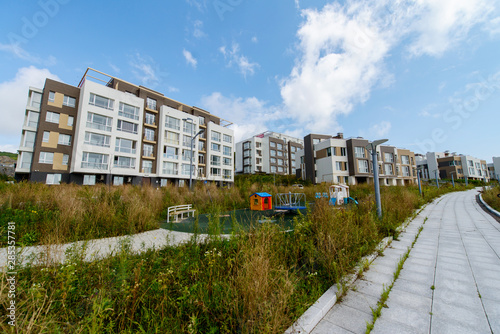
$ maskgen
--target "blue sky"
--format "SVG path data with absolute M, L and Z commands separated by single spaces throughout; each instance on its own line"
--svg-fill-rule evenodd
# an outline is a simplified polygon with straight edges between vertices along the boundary
M 285 133 L 300 137 L 312 132 L 333 135 L 342 131 L 345 137 L 362 136 L 368 139 L 389 138 L 389 144 L 410 149 L 418 153 L 447 150 L 490 160 L 492 156 L 500 156 L 500 10 L 498 0 L 404 0 L 396 2 L 387 0 L 342 1 L 298 0 L 270 1 L 254 0 L 104 1 L 49 0 L 33 1 L 8 1 L 2 3 L 4 10 L 0 11 L 0 150 L 16 151 L 19 144 L 28 86 L 42 87 L 47 76 L 76 86 L 88 66 L 122 79 L 157 90 L 174 99 L 203 108 L 233 123 L 237 140 L 268 130 Z

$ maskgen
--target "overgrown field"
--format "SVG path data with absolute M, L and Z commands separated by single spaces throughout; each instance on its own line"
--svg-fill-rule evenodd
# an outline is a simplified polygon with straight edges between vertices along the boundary
M 482 196 L 484 201 L 493 208 L 498 211 L 500 211 L 500 197 L 497 196 L 500 194 L 500 186 L 498 185 L 496 186 L 491 188 L 484 191 L 483 190 Z
M 180 246 L 148 251 L 139 255 L 130 254 L 127 244 L 113 257 L 90 263 L 83 262 L 78 250 L 74 250 L 69 262 L 56 266 L 19 268 L 16 301 L 17 332 L 26 333 L 281 333 L 329 288 L 349 272 L 361 257 L 371 252 L 383 236 L 394 235 L 397 227 L 423 204 L 444 193 L 452 191 L 451 187 L 424 187 L 424 198 L 419 197 L 418 187 L 382 187 L 383 219 L 379 221 L 374 213 L 374 197 L 371 185 L 351 187 L 351 195 L 358 198 L 360 206 L 334 210 L 325 199 L 317 200 L 307 216 L 297 216 L 292 233 L 284 233 L 273 224 L 260 224 L 260 228 L 242 231 L 226 240 L 214 234 L 206 242 L 198 242 L 196 234 L 189 243 Z M 119 222 L 137 232 L 136 216 L 153 225 L 167 205 L 191 202 L 201 211 L 246 206 L 248 195 L 255 191 L 277 192 L 278 188 L 272 184 L 248 183 L 229 189 L 206 188 L 191 194 L 184 189 L 170 188 L 160 190 L 130 187 L 111 188 L 101 187 L 45 187 L 38 185 L 18 185 L 32 188 L 35 195 L 19 194 L 14 188 L 2 187 L 2 214 L 16 210 L 43 210 L 45 229 L 52 219 L 85 225 L 91 223 L 89 216 L 97 217 L 100 224 Z M 4 276 L 1 287 L 0 310 L 6 315 L 8 287 Z M 326 186 L 304 188 L 308 198 L 313 200 L 315 192 L 326 191 Z M 4 332 L 14 332 L 3 317 L 0 327 Z M 66 198 L 76 193 L 75 204 Z M 65 208 L 68 203 L 73 203 L 73 210 Z M 34 218 L 32 224 L 41 224 Z M 132 211 L 127 205 L 135 205 Z M 142 212 L 141 206 L 149 206 Z

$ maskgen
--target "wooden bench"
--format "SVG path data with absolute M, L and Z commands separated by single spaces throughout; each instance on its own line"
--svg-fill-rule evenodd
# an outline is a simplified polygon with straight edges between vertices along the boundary
M 167 222 L 170 222 L 170 216 L 174 217 L 174 218 L 173 222 L 177 222 L 183 219 L 188 218 L 191 213 L 192 218 L 193 217 L 196 210 L 192 208 L 192 204 L 188 204 L 184 205 L 180 205 L 174 206 L 168 208 L 167 217 Z M 184 213 L 188 215 L 184 218 Z

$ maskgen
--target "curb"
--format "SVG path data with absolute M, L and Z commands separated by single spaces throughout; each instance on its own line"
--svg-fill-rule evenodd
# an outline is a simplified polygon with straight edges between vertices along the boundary
M 489 212 L 500 218 L 500 212 L 497 211 L 490 206 L 483 200 L 481 192 L 479 195 L 479 199 L 480 201 L 485 207 Z
M 368 262 L 370 264 L 377 258 L 380 251 L 382 251 L 389 246 L 393 239 L 392 237 L 385 237 L 378 245 L 373 253 L 362 258 L 356 267 L 353 268 L 355 274 L 350 275 L 342 282 L 329 288 L 317 301 L 304 312 L 300 318 L 295 321 L 293 325 L 286 330 L 284 334 L 293 334 L 298 333 L 303 334 L 310 333 L 336 303 L 338 299 L 358 278 L 360 271 L 362 272 L 364 263 Z

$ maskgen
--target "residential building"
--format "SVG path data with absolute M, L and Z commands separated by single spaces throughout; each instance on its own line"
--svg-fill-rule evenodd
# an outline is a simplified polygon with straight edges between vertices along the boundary
M 500 157 L 493 157 L 493 168 L 494 178 L 500 181 Z
M 268 131 L 236 143 L 236 159 L 235 164 L 237 173 L 248 174 L 262 173 L 288 175 L 295 175 L 295 170 L 296 152 L 303 148 L 303 140 L 286 135 Z
M 125 183 L 163 186 L 170 183 L 182 186 L 190 177 L 190 168 L 193 180 L 213 181 L 221 185 L 234 182 L 234 133 L 227 127 L 230 123 L 200 108 L 183 104 L 145 87 L 135 85 L 92 69 L 88 69 L 77 87 L 47 79 L 43 89 L 30 87 L 16 174 L 16 178 L 51 184 L 63 182 L 90 185 L 101 183 L 120 185 Z
M 453 174 L 453 179 L 462 179 L 466 178 L 476 180 L 485 180 L 489 181 L 490 178 L 486 162 L 485 160 L 480 159 L 465 155 L 459 155 L 455 152 L 451 153 L 447 151 L 445 152 L 429 152 L 424 156 L 420 155 L 416 155 L 417 165 L 421 172 L 421 177 L 425 180 L 438 178 L 439 179 L 451 179 Z
M 462 165 L 463 171 L 463 175 L 469 179 L 478 180 L 484 180 L 487 182 L 489 181 L 489 177 L 486 162 L 485 160 L 480 159 L 470 156 L 465 155 L 461 155 Z

